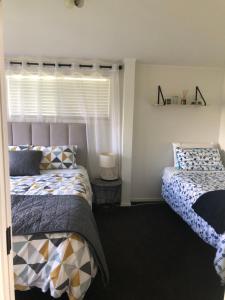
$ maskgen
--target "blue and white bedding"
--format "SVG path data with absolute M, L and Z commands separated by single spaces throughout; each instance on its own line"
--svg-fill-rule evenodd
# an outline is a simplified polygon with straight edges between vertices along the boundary
M 225 281 L 225 234 L 217 234 L 213 228 L 193 210 L 192 206 L 198 199 L 202 195 L 210 191 L 221 190 L 225 190 L 225 171 L 188 171 L 178 170 L 174 168 L 166 168 L 164 171 L 162 189 L 162 195 L 166 202 L 170 205 L 172 209 L 180 215 L 202 239 L 207 243 L 217 249 L 214 264 L 216 270 L 224 283 Z

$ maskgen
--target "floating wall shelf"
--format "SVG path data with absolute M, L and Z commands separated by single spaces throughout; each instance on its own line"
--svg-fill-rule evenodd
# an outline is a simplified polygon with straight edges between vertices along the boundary
M 203 108 L 208 106 L 210 105 L 205 105 L 195 104 L 197 105 L 193 104 L 164 104 L 166 105 L 162 104 L 160 104 L 154 103 L 156 104 L 152 104 L 152 106 L 157 107 L 199 107 L 199 108 L 203 107 Z
M 194 99 L 193 104 L 187 103 L 189 104 L 175 104 L 171 103 L 171 104 L 166 103 L 166 100 L 164 96 L 162 91 L 161 86 L 158 86 L 158 96 L 157 103 L 152 105 L 157 106 L 184 106 L 201 107 L 206 106 L 206 102 L 198 86 L 196 86 L 195 91 L 195 101 Z M 198 96 L 200 96 L 200 101 L 198 100 Z

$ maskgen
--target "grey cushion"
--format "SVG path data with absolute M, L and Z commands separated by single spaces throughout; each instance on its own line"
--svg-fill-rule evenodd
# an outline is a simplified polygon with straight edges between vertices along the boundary
M 33 151 L 30 150 L 26 151 L 9 151 L 10 171 L 10 176 L 26 176 L 39 175 L 40 173 L 39 167 L 42 156 L 42 152 L 40 151 Z

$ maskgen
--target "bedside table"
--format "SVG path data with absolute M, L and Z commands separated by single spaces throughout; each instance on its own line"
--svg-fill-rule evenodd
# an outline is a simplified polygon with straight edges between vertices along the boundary
M 91 180 L 91 183 L 93 191 L 93 202 L 96 204 L 120 204 L 121 200 L 121 190 L 122 180 L 120 179 L 109 181 L 103 180 L 99 178 L 98 178 Z

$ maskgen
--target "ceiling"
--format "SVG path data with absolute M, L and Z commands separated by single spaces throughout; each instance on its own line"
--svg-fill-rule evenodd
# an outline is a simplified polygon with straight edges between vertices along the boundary
M 118 0 L 85 0 L 84 8 L 75 8 L 69 9 L 65 7 L 64 0 L 3 0 L 4 10 L 5 48 L 7 55 L 20 56 L 44 56 L 71 57 L 89 59 L 120 60 L 124 58 L 135 58 L 140 61 L 155 64 L 216 66 L 225 67 L 225 0 L 219 0 Z

